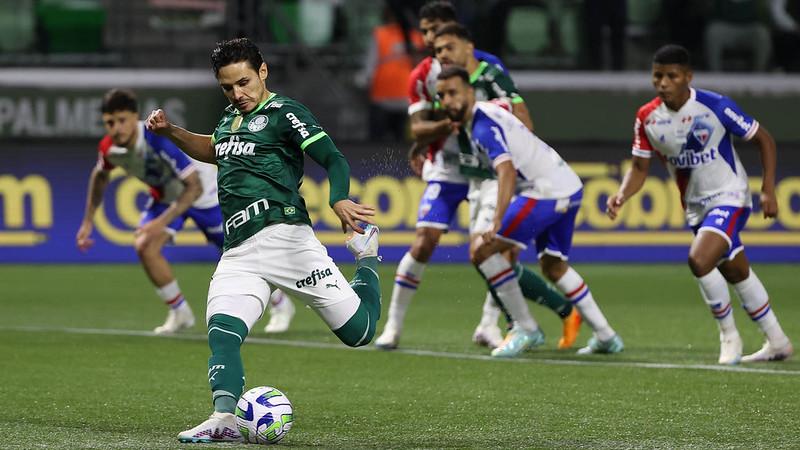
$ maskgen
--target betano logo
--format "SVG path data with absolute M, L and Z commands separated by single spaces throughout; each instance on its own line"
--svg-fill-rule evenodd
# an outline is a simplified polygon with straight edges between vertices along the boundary
M 33 246 L 45 242 L 48 236 L 41 230 L 52 228 L 53 224 L 52 192 L 48 181 L 40 175 L 28 175 L 21 179 L 10 175 L 1 175 L 0 180 L 0 199 L 2 199 L 2 229 L 0 229 L 0 246 Z M 31 228 L 24 230 L 26 223 L 26 198 L 30 199 Z

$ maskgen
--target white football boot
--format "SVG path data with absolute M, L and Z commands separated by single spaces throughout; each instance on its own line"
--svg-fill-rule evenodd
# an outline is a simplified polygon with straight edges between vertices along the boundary
M 228 413 L 214 412 L 207 420 L 192 429 L 186 430 L 178 434 L 178 440 L 183 443 L 201 443 L 224 442 L 241 442 L 244 440 L 238 430 L 234 414 Z
M 155 328 L 153 333 L 160 335 L 172 334 L 184 329 L 191 328 L 195 323 L 195 319 L 192 311 L 188 304 L 185 300 L 182 305 L 177 308 L 169 310 L 166 321 L 162 325 Z
M 720 353 L 718 363 L 721 364 L 734 365 L 739 363 L 742 358 L 742 351 L 743 345 L 739 334 L 727 336 L 720 334 Z
M 358 260 L 366 257 L 378 257 L 379 242 L 378 244 L 379 227 L 370 224 L 367 224 L 364 228 L 364 234 L 353 232 L 346 238 L 346 245 L 348 249 Z
M 755 362 L 776 361 L 780 361 L 788 359 L 793 355 L 793 347 L 790 341 L 787 339 L 784 345 L 774 345 L 769 341 L 765 342 L 761 349 L 756 352 L 741 358 L 741 362 Z
M 382 333 L 375 341 L 375 346 L 380 349 L 387 350 L 393 350 L 397 348 L 399 344 L 400 330 L 393 326 L 387 323 Z
M 500 346 L 503 342 L 503 336 L 500 327 L 495 324 L 493 325 L 488 325 L 484 326 L 479 324 L 476 328 L 473 334 L 472 339 L 473 342 L 481 346 L 485 346 L 491 349 L 494 349 Z
M 295 307 L 291 299 L 281 291 L 277 290 L 273 294 L 273 298 L 280 297 L 277 304 L 273 304 L 272 297 L 269 303 L 270 320 L 264 329 L 265 333 L 282 333 L 288 330 L 292 319 L 295 314 Z

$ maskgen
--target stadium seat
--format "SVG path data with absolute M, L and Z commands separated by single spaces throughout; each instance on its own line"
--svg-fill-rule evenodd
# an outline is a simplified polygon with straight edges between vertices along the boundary
M 23 52 L 31 49 L 35 39 L 35 21 L 34 0 L 19 0 L 15 2 L 0 2 L 0 51 L 4 52 Z
M 99 0 L 41 0 L 37 3 L 36 14 L 41 28 L 44 41 L 43 46 L 48 52 L 69 53 L 82 53 L 97 52 L 102 50 L 103 30 L 105 19 L 105 12 Z

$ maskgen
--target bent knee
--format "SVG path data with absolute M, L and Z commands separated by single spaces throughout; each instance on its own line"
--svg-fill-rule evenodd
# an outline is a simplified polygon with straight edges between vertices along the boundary
M 713 270 L 716 264 L 709 256 L 701 254 L 698 252 L 690 252 L 687 262 L 694 276 L 699 277 L 706 275 Z

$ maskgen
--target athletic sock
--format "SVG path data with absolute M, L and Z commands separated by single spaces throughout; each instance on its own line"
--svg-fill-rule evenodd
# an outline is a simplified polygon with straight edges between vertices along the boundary
M 185 299 L 176 280 L 174 280 L 161 287 L 156 289 L 158 296 L 163 300 L 166 305 L 172 309 L 177 309 L 185 304 Z
M 532 316 L 525 301 L 515 273 L 513 268 L 507 260 L 500 254 L 493 254 L 477 267 L 487 281 L 490 287 L 494 291 L 504 307 L 510 314 L 516 324 L 527 331 L 533 331 L 538 329 L 538 325 Z
M 591 327 L 600 341 L 607 341 L 613 337 L 616 333 L 610 326 L 594 299 L 588 286 L 579 274 L 570 266 L 564 275 L 556 282 L 556 286 L 564 293 L 566 297 L 579 311 L 582 317 Z
M 227 413 L 233 413 L 237 402 L 243 390 L 245 381 L 243 365 L 240 352 L 240 348 L 248 333 L 247 325 L 241 320 L 235 317 L 223 314 L 215 314 L 208 321 L 208 342 L 212 353 L 208 363 L 208 375 L 215 411 Z
M 351 347 L 356 347 L 368 344 L 374 336 L 377 322 L 381 314 L 381 297 L 379 279 L 377 271 L 379 257 L 365 257 L 357 260 L 357 266 L 355 274 L 350 284 L 360 299 L 359 307 L 353 315 L 344 325 L 333 332 L 342 342 Z
M 733 284 L 734 289 L 739 297 L 745 310 L 747 311 L 753 321 L 757 323 L 761 330 L 766 336 L 770 343 L 778 347 L 782 347 L 788 342 L 788 338 L 783 331 L 774 313 L 771 308 L 767 292 L 760 280 L 751 269 L 747 278 L 741 282 Z
M 522 264 L 517 262 L 515 269 L 519 282 L 524 297 L 539 304 L 547 307 L 553 311 L 563 319 L 571 314 L 573 308 L 571 303 L 556 289 L 535 272 L 529 269 Z
M 421 280 L 427 264 L 416 261 L 410 253 L 406 252 L 397 267 L 392 295 L 388 311 L 388 316 L 385 328 L 392 328 L 396 330 L 401 330 L 403 326 L 405 315 Z
M 499 307 L 497 302 L 491 292 L 487 292 L 482 311 L 482 316 L 479 325 L 482 328 L 494 326 L 497 326 L 497 322 L 502 311 Z
M 731 304 L 729 291 L 727 282 L 717 268 L 709 273 L 697 279 L 703 299 L 710 309 L 712 314 L 717 320 L 720 332 L 724 335 L 729 336 L 739 335 L 736 327 Z
M 286 301 L 287 297 L 285 293 L 279 289 L 277 289 L 271 293 L 269 304 L 270 308 L 276 307 Z

